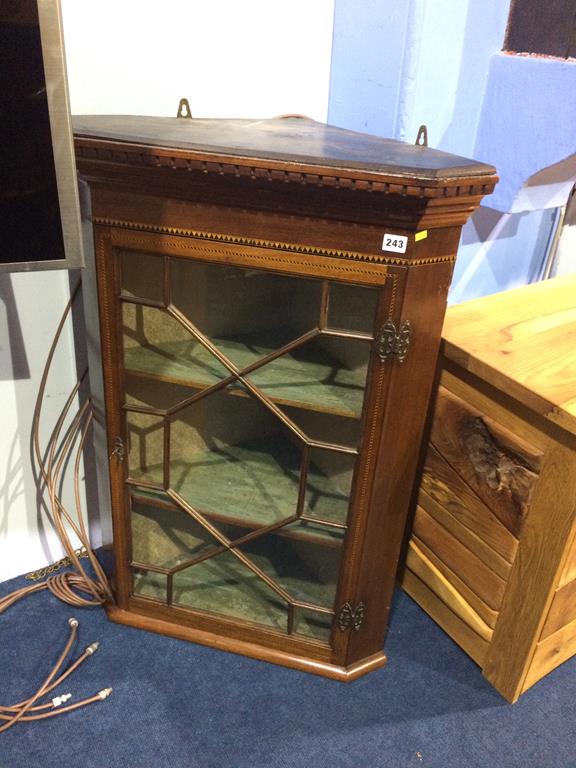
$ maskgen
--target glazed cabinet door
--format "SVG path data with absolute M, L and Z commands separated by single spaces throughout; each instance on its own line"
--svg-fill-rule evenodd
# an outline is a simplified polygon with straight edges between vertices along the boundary
M 338 633 L 335 620 L 341 596 L 345 543 L 359 493 L 358 475 L 366 420 L 365 397 L 374 347 L 374 331 L 382 288 L 142 251 L 110 249 L 109 276 L 100 277 L 111 295 L 112 355 L 117 369 L 104 372 L 119 400 L 108 426 L 117 432 L 124 461 L 115 461 L 115 497 L 121 509 L 115 513 L 120 599 L 154 610 L 188 612 L 210 630 L 255 637 L 255 642 L 281 638 L 281 644 L 326 648 L 325 657 L 334 659 Z

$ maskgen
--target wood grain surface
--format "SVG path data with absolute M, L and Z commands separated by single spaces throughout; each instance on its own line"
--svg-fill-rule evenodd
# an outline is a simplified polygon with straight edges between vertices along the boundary
M 413 572 L 408 567 L 405 571 L 403 585 L 408 593 L 428 614 L 432 616 L 442 629 L 460 645 L 481 667 L 488 648 L 488 642 L 483 638 L 458 616 Z
M 447 316 L 443 331 L 445 356 L 505 392 L 512 395 L 530 408 L 576 435 L 576 273 L 453 306 Z
M 75 144 L 80 173 L 89 184 L 97 254 L 106 413 L 116 561 L 116 605 L 109 609 L 113 620 L 340 679 L 351 679 L 385 663 L 382 649 L 440 340 L 444 312 L 461 226 L 497 181 L 492 167 L 418 147 L 352 133 L 301 120 L 206 121 L 121 117 L 79 118 Z M 224 365 L 228 359 L 209 339 L 231 339 L 252 329 L 240 321 L 252 317 L 257 328 L 282 327 L 277 315 L 292 307 L 286 291 L 274 298 L 273 324 L 259 293 L 222 288 L 214 302 L 188 268 L 195 262 L 259 277 L 272 275 L 304 285 L 322 284 L 315 329 L 327 336 L 333 358 L 339 331 L 350 347 L 354 326 L 330 327 L 331 281 L 344 290 L 374 286 L 378 298 L 364 339 L 369 355 L 364 406 L 358 377 L 345 375 L 358 367 L 347 352 L 336 367 L 323 357 L 295 367 L 296 352 L 282 361 L 281 381 L 261 378 L 270 372 L 253 368 L 242 376 L 228 363 L 252 397 L 227 397 L 235 388 L 197 392 L 214 380 L 213 360 L 194 353 L 194 376 L 183 375 L 181 349 L 160 345 L 183 340 L 165 316 L 174 319 Z M 355 457 L 358 449 L 309 438 L 298 424 L 313 419 L 323 434 L 327 420 L 359 424 L 358 460 L 347 494 L 330 492 L 330 513 L 347 525 L 340 574 L 329 607 L 313 605 L 330 620 L 330 637 L 298 636 L 298 611 L 310 612 L 309 601 L 298 601 L 240 549 L 274 532 L 260 526 L 278 492 L 293 497 L 292 512 L 310 511 L 309 489 L 317 474 L 309 470 L 316 451 Z M 133 483 L 164 497 L 157 509 L 161 520 L 175 507 L 201 525 L 217 543 L 255 575 L 289 607 L 285 631 L 250 620 L 241 609 L 226 616 L 198 603 L 175 606 L 177 576 L 161 565 L 133 562 L 143 538 L 130 524 Z M 258 428 L 265 437 L 274 418 L 301 452 L 298 483 L 278 473 L 265 457 L 235 451 Z M 122 324 L 141 345 L 121 306 L 136 306 L 165 311 L 154 359 L 145 361 L 124 339 Z M 223 432 L 235 455 L 206 468 L 206 482 L 176 489 L 180 451 L 187 462 L 201 440 L 216 455 Z M 398 329 L 407 320 L 412 332 L 408 358 L 387 357 L 377 335 L 392 321 Z M 487 642 L 447 607 L 445 617 L 477 659 L 482 657 Z M 217 403 L 193 422 L 173 416 L 185 383 L 191 385 L 190 415 L 203 397 Z M 233 541 L 190 502 L 241 523 L 249 531 Z M 199 333 L 186 311 L 207 312 L 211 306 L 231 327 Z M 152 447 L 161 454 L 161 474 L 146 460 L 138 476 L 131 436 L 140 456 Z M 407 239 L 405 253 L 387 252 L 382 248 L 385 232 Z M 492 609 L 470 593 L 469 606 L 479 605 L 477 627 L 494 620 Z M 310 541 L 278 536 L 274 546 L 308 548 Z M 267 418 L 240 418 L 254 397 Z M 152 387 L 167 397 L 163 408 L 146 399 Z M 166 589 L 156 595 L 152 573 L 166 578 Z M 495 585 L 503 579 L 474 555 Z M 142 574 L 149 565 L 145 592 L 136 597 Z M 139 397 L 143 398 L 145 422 L 136 418 Z M 332 617 L 346 617 L 346 605 L 355 616 L 349 625 Z M 337 522 L 316 518 L 311 525 L 335 526 Z M 137 277 L 147 264 L 151 271 L 148 282 Z M 331 559 L 338 549 L 324 546 L 323 555 Z M 268 491 L 268 508 L 257 506 Z M 155 438 L 160 416 L 162 442 Z M 244 305 L 235 315 L 234 298 Z M 157 530 L 148 520 L 142 531 Z M 310 398 L 311 387 L 324 393 Z M 122 281 L 133 275 L 132 289 Z M 173 368 L 166 371 L 167 351 Z M 256 460 L 257 472 L 247 477 Z

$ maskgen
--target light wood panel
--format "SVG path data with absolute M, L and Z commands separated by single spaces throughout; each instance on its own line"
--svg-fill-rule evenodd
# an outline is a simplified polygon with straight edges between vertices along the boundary
M 443 387 L 440 387 L 436 403 L 436 416 L 434 420 L 430 440 L 435 449 L 496 516 L 514 535 L 518 536 L 537 480 L 541 454 L 526 442 L 520 441 L 508 430 L 500 426 L 496 435 L 494 422 Z
M 419 495 L 419 506 L 426 510 L 430 515 L 464 546 L 482 560 L 486 566 L 503 579 L 507 580 L 512 564 L 502 557 L 488 544 L 471 529 L 466 527 L 444 507 L 438 503 L 422 489 Z
M 573 455 L 561 446 L 551 448 L 544 460 L 540 482 L 537 484 L 532 504 L 527 517 L 517 556 L 510 574 L 506 596 L 501 608 L 500 615 L 485 663 L 484 674 L 509 700 L 516 700 L 523 688 L 523 681 L 530 668 L 533 653 L 553 597 L 560 574 L 560 563 L 573 522 L 576 491 L 576 468 Z
M 472 608 L 453 585 L 425 554 L 416 541 L 412 540 L 409 544 L 406 566 L 423 582 L 461 619 L 484 639 L 488 641 L 492 638 L 493 631 Z
M 412 598 L 428 613 L 433 616 L 435 620 L 446 633 L 451 637 L 482 667 L 488 646 L 488 642 L 472 629 L 463 621 L 422 581 L 410 569 L 406 569 L 403 578 L 403 587 Z
M 576 619 L 576 580 L 573 580 L 556 591 L 541 634 L 541 641 Z
M 544 640 L 537 645 L 532 659 L 530 667 L 522 688 L 522 693 L 551 671 L 576 653 L 576 620 L 563 627 L 555 633 Z
M 491 629 L 495 627 L 498 615 L 498 611 L 489 607 L 463 580 L 440 559 L 434 551 L 421 540 L 417 536 L 413 535 L 412 540 L 427 559 L 441 573 L 448 583 L 450 583 L 462 598 L 481 618 Z
M 463 525 L 481 538 L 497 553 L 508 562 L 513 561 L 517 548 L 517 539 L 481 501 L 458 474 L 440 455 L 433 446 L 429 446 L 421 488 L 434 501 L 443 507 Z
M 559 587 L 563 586 L 576 578 L 576 529 L 572 534 L 571 540 L 566 557 L 566 559 L 559 582 Z
M 493 610 L 497 610 L 502 601 L 506 582 L 488 568 L 481 560 L 457 540 L 420 506 L 414 519 L 413 530 L 414 535 L 423 542 L 471 589 Z
M 452 308 L 446 319 L 443 332 L 445 343 L 444 352 L 447 357 L 494 386 L 512 395 L 532 409 L 576 435 L 576 356 L 574 352 L 576 345 L 576 273 L 458 305 Z

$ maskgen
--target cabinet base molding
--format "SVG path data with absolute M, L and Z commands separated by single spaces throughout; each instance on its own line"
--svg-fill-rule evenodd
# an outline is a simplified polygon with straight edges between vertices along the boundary
M 162 619 L 146 616 L 111 605 L 106 605 L 108 619 L 116 623 L 137 628 L 215 648 L 219 650 L 226 651 L 344 682 L 351 682 L 373 670 L 383 667 L 387 662 L 387 657 L 382 651 L 348 666 L 341 666 L 273 648 L 263 648 L 262 645 L 227 637 L 204 630 L 194 628 Z

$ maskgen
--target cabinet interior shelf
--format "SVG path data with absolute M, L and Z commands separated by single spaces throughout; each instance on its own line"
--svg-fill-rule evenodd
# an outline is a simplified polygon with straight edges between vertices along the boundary
M 254 529 L 271 525 L 293 516 L 296 511 L 299 486 L 299 466 L 292 451 L 278 444 L 273 435 L 268 440 L 220 447 L 196 453 L 186 461 L 172 460 L 171 465 L 171 487 L 192 507 L 210 519 L 231 525 Z M 311 461 L 307 477 L 304 509 L 306 516 L 342 525 L 346 523 L 349 502 L 348 494 L 339 484 L 337 478 L 327 476 Z M 326 545 L 339 546 L 344 532 L 342 528 L 334 528 L 318 523 L 300 521 L 278 529 L 277 533 Z M 137 484 L 133 489 L 133 493 L 142 500 L 170 503 L 167 494 Z M 146 467 L 142 474 L 136 470 L 131 470 L 131 480 L 136 484 L 141 480 L 161 482 L 162 466 Z
M 277 404 L 356 419 L 361 416 L 366 374 L 366 367 L 351 369 L 346 367 L 327 352 L 315 346 L 311 352 L 304 346 L 280 357 L 249 374 L 248 378 Z M 213 385 L 230 374 L 209 351 L 194 339 L 127 347 L 124 351 L 125 373 L 197 389 Z M 262 358 L 283 344 L 274 345 L 268 338 L 266 345 L 254 343 L 249 335 L 235 338 L 214 339 L 214 344 L 241 369 Z M 226 389 L 230 395 L 246 396 L 245 390 L 239 386 Z
M 288 620 L 287 606 L 265 583 L 228 552 L 220 554 L 174 574 L 171 588 L 170 603 L 179 607 L 219 614 L 286 632 Z M 339 557 L 334 551 L 316 552 L 312 560 L 312 550 L 298 550 L 278 542 L 278 548 L 271 547 L 269 540 L 266 544 L 256 542 L 244 550 L 254 564 L 276 581 L 296 600 L 316 605 L 322 610 L 334 602 Z M 167 575 L 133 565 L 134 595 L 165 603 L 169 600 Z M 331 613 L 296 609 L 294 633 L 325 642 L 329 637 L 332 620 Z M 202 537 L 188 541 L 188 547 L 202 549 L 207 545 Z M 144 514 L 135 525 L 146 524 Z

